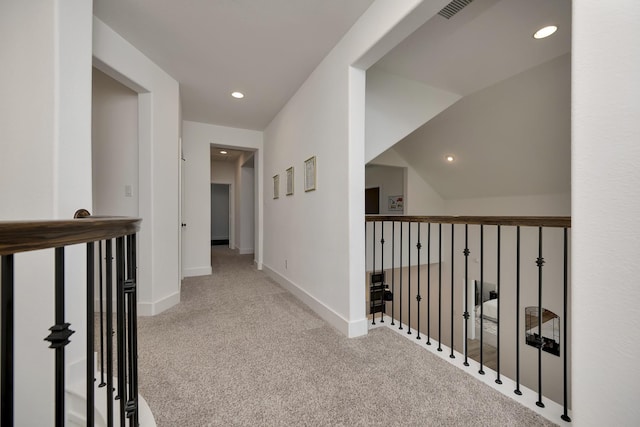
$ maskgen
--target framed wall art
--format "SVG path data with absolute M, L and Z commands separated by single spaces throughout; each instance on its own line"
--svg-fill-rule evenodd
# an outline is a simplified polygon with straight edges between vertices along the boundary
M 274 175 L 273 178 L 273 199 L 278 199 L 279 197 L 279 175 Z
M 388 199 L 388 210 L 391 211 L 403 211 L 404 209 L 404 202 L 402 194 L 397 196 L 389 196 Z
M 305 192 L 312 191 L 316 189 L 316 156 L 313 156 L 305 161 L 305 173 L 304 188 Z
M 295 168 L 291 167 L 286 170 L 286 194 L 287 196 L 295 194 L 294 193 L 294 169 Z

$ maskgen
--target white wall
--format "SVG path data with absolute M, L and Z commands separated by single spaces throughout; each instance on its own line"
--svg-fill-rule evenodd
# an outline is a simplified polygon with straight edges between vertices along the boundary
M 139 268 L 138 281 L 139 315 L 156 315 L 180 301 L 180 220 L 179 216 L 180 194 L 180 154 L 179 150 L 180 114 L 179 87 L 177 82 L 128 42 L 95 17 L 93 27 L 93 44 L 94 66 L 138 93 L 139 140 L 139 214 L 143 221 L 139 235 Z
M 92 159 L 93 215 L 138 216 L 138 94 L 94 68 L 92 84 Z M 130 193 L 126 193 L 127 185 L 131 189 Z
M 395 167 L 374 165 L 368 165 L 365 170 L 365 188 L 380 188 L 380 202 L 379 210 L 380 214 L 402 215 L 405 209 L 389 211 L 388 200 L 389 196 L 402 196 L 404 201 L 405 194 L 404 185 L 405 170 L 399 167 Z
M 316 69 L 265 130 L 265 166 L 262 174 L 265 182 L 277 173 L 283 176 L 287 168 L 295 166 L 296 182 L 302 183 L 304 160 L 312 156 L 317 157 L 317 190 L 308 193 L 296 191 L 296 195 L 277 199 L 266 197 L 264 219 L 265 265 L 269 274 L 309 305 L 328 321 L 348 336 L 366 334 L 363 272 L 365 266 L 363 217 L 364 211 L 365 109 L 365 70 L 392 47 L 438 11 L 447 1 L 422 2 L 418 1 L 395 2 L 380 0 L 374 3 Z M 403 21 L 407 14 L 413 11 L 414 15 Z M 358 68 L 350 67 L 357 63 Z
M 216 183 L 235 184 L 236 178 L 236 164 L 231 162 L 211 161 L 211 166 L 210 170 L 211 172 L 210 183 Z
M 401 167 L 405 170 L 405 213 L 409 215 L 443 215 L 445 208 L 443 199 L 403 158 L 402 159 L 392 147 L 371 161 L 370 164 Z
M 574 278 L 572 285 L 574 337 L 573 344 L 573 404 L 575 425 L 588 426 L 611 425 L 629 426 L 636 425 L 640 416 L 640 407 L 637 402 L 640 373 L 637 356 L 640 352 L 640 288 L 637 284 L 640 273 L 640 264 L 637 259 L 640 234 L 637 218 L 640 211 L 640 170 L 637 163 L 640 158 L 640 86 L 638 78 L 640 69 L 640 3 L 630 0 L 614 2 L 573 1 L 572 157 L 573 255 L 572 259 Z
M 528 195 L 505 197 L 496 197 L 445 200 L 446 215 L 507 216 L 517 216 L 521 215 L 532 216 L 571 216 L 571 194 L 549 194 L 547 195 Z
M 365 161 L 368 162 L 405 137 L 419 127 L 460 99 L 460 95 L 439 89 L 385 72 L 374 67 L 368 70 L 366 76 L 366 130 Z
M 1 62 L 0 73 L 0 126 L 3 135 L 0 144 L 0 220 L 49 219 L 70 219 L 78 208 L 91 208 L 91 46 L 92 6 L 90 2 L 75 0 L 53 2 L 45 0 L 27 2 L 10 0 L 2 2 L 0 17 Z M 53 302 L 53 251 L 41 251 L 34 253 L 17 255 L 15 261 L 15 425 L 49 425 L 53 415 L 53 352 L 43 340 L 54 323 Z M 84 247 L 71 247 L 66 250 L 66 320 L 76 332 L 66 350 L 68 366 L 83 365 L 86 329 L 84 307 L 85 295 Z M 74 370 L 69 372 L 72 382 L 78 379 Z
M 184 218 L 187 226 L 184 232 L 184 247 L 185 253 L 183 269 L 185 276 L 203 275 L 211 273 L 210 254 L 210 185 L 211 181 L 210 154 L 211 144 L 232 148 L 250 150 L 255 150 L 255 165 L 256 171 L 261 170 L 263 137 L 261 132 L 187 121 L 183 121 L 183 142 L 185 162 L 185 187 Z M 262 178 L 259 174 L 259 182 L 257 186 L 256 196 L 258 200 L 257 207 L 255 214 L 258 225 L 256 236 L 256 261 L 260 269 L 262 265 L 261 248 L 262 235 L 260 230 L 262 223 L 262 212 L 260 208 L 262 201 Z

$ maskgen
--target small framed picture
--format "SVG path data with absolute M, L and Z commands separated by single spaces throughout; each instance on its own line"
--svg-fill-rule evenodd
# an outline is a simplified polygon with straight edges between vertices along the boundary
M 295 168 L 291 167 L 286 170 L 286 194 L 287 196 L 295 194 L 294 193 L 294 169 Z
M 402 194 L 397 196 L 389 196 L 388 199 L 388 210 L 391 211 L 403 211 L 404 209 L 404 203 Z
M 274 177 L 273 175 L 273 199 L 278 199 L 279 197 L 279 175 L 275 175 Z
M 304 188 L 305 192 L 312 191 L 316 189 L 316 156 L 313 156 L 305 161 L 305 173 Z

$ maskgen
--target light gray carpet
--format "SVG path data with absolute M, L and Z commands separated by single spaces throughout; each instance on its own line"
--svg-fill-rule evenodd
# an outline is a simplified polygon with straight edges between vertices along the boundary
M 251 256 L 237 256 L 227 249 L 215 248 L 213 258 L 214 275 L 184 280 L 181 304 L 160 315 L 139 320 L 139 350 L 140 392 L 149 403 L 159 427 L 178 426 L 455 426 L 529 426 L 553 424 L 386 328 L 375 329 L 365 337 L 348 340 L 286 291 L 255 269 Z

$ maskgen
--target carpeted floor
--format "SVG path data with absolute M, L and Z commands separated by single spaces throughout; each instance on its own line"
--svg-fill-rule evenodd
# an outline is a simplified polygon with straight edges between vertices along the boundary
M 213 276 L 186 279 L 182 288 L 182 303 L 157 316 L 139 319 L 139 352 L 140 392 L 149 403 L 159 427 L 188 426 L 531 426 L 553 424 L 386 328 L 373 329 L 366 337 L 347 339 L 282 288 L 255 269 L 251 255 L 237 256 L 226 248 L 216 247 L 213 251 Z

